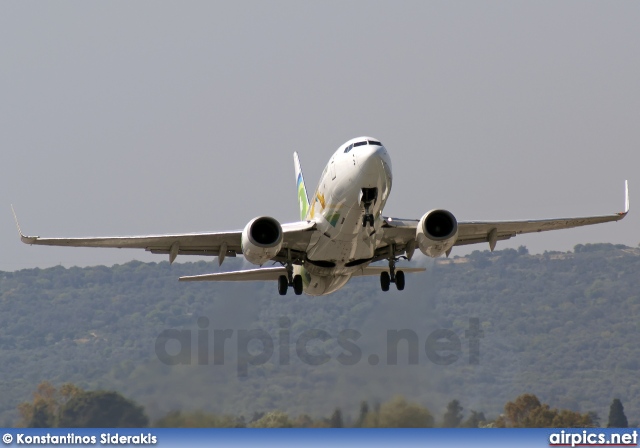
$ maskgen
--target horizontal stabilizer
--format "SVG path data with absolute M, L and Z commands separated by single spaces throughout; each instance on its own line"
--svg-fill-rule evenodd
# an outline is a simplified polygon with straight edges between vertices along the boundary
M 389 272 L 389 266 L 368 266 L 363 268 L 356 271 L 352 276 L 374 276 L 379 275 L 383 272 Z M 396 266 L 396 271 L 402 271 L 406 273 L 412 273 L 423 272 L 427 269 L 423 267 L 406 267 Z
M 262 281 L 277 280 L 280 275 L 287 275 L 287 270 L 283 267 L 273 267 L 271 268 L 263 268 L 239 271 L 224 272 L 191 276 L 184 276 L 179 278 L 179 281 Z

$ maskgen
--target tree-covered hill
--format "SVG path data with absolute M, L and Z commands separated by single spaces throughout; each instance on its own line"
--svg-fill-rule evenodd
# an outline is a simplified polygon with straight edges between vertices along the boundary
M 116 389 L 143 405 L 152 420 L 172 410 L 200 410 L 245 416 L 276 409 L 292 414 L 329 415 L 336 407 L 357 416 L 360 400 L 384 402 L 399 393 L 423 404 L 439 416 L 453 398 L 459 400 L 467 410 L 477 410 L 495 418 L 509 399 L 528 392 L 554 407 L 606 415 L 613 397 L 623 400 L 630 425 L 640 422 L 640 390 L 637 384 L 640 354 L 640 249 L 601 244 L 576 246 L 574 252 L 528 255 L 526 249 L 482 252 L 450 259 L 426 260 L 427 273 L 408 275 L 405 292 L 381 292 L 376 278 L 356 278 L 338 293 L 325 297 L 279 296 L 274 283 L 178 283 L 177 276 L 216 271 L 218 263 L 130 263 L 110 267 L 32 269 L 0 274 L 0 424 L 13 425 L 17 418 L 16 408 L 45 379 L 57 384 L 71 382 L 87 389 Z M 471 343 L 474 322 L 479 323 L 479 351 L 475 359 Z M 242 268 L 242 261 L 230 259 L 223 264 L 224 269 Z M 192 342 L 181 348 L 175 336 L 190 337 Z M 393 335 L 409 338 L 394 344 Z

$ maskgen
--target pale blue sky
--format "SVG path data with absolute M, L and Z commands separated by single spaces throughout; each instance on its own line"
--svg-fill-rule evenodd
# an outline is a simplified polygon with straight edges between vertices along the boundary
M 640 185 L 640 3 L 567 1 L 453 2 L 163 2 L 60 2 L 3 2 L 0 6 L 0 210 L 0 271 L 39 266 L 118 264 L 133 259 L 163 261 L 165 256 L 111 249 L 28 247 L 18 241 L 9 206 L 13 202 L 25 233 L 43 236 L 93 236 L 241 229 L 252 217 L 268 214 L 285 223 L 298 219 L 292 153 L 299 151 L 308 188 L 312 190 L 331 153 L 344 141 L 363 134 L 377 137 L 385 144 L 393 160 L 394 186 L 385 214 L 414 218 L 435 207 L 448 208 L 459 220 L 538 218 L 606 214 L 623 209 L 623 179 L 630 182 L 632 213 L 621 223 L 520 237 L 498 244 L 498 248 L 526 245 L 533 252 L 571 249 L 576 243 L 607 242 L 638 245 Z M 454 255 L 486 247 L 454 248 Z

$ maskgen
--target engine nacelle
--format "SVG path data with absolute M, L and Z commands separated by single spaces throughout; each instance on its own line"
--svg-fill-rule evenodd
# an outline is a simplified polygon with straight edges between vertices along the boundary
M 416 232 L 416 241 L 422 253 L 430 257 L 436 258 L 449 250 L 455 244 L 458 233 L 457 219 L 448 210 L 437 209 L 427 212 L 420 220 Z
M 244 257 L 250 262 L 257 265 L 262 265 L 278 254 L 282 247 L 283 239 L 283 232 L 280 224 L 275 218 L 264 216 L 255 218 L 246 225 L 242 233 L 242 249 Z

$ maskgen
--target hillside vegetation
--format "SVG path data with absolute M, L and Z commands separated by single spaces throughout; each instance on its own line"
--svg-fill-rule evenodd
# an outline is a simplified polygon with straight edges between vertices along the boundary
M 17 408 L 44 379 L 58 385 L 69 382 L 88 390 L 117 390 L 142 405 L 153 421 L 172 411 L 200 411 L 249 417 L 257 413 L 278 410 L 293 415 L 327 416 L 340 407 L 346 415 L 358 415 L 359 402 L 382 403 L 402 394 L 441 416 L 454 398 L 468 410 L 475 410 L 495 419 L 509 400 L 528 392 L 553 407 L 606 416 L 612 399 L 621 398 L 631 426 L 640 422 L 640 391 L 637 380 L 640 363 L 640 250 L 616 244 L 577 245 L 573 252 L 529 255 L 525 249 L 482 252 L 450 259 L 426 260 L 427 273 L 408 275 L 405 292 L 381 292 L 376 278 L 355 278 L 340 292 L 326 297 L 279 296 L 274 283 L 178 283 L 177 276 L 216 271 L 218 263 L 130 263 L 109 267 L 30 269 L 0 274 L 0 425 L 13 426 L 18 419 Z M 475 359 L 468 332 L 476 322 L 479 327 L 479 350 Z M 243 268 L 241 259 L 224 261 L 224 269 Z M 389 345 L 388 335 L 406 337 Z M 191 342 L 180 348 L 177 335 Z

